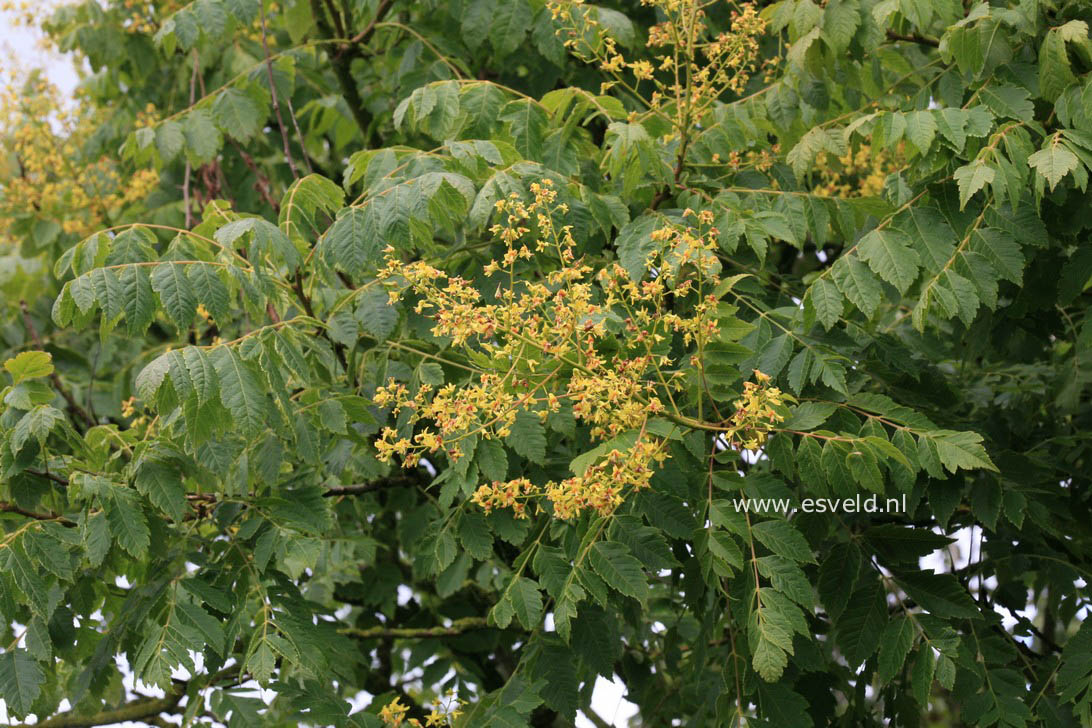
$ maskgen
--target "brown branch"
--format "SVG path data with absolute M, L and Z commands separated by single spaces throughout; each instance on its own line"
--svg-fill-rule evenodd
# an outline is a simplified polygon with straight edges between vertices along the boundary
M 375 20 L 349 43 L 342 46 L 342 51 L 335 53 L 331 59 L 336 78 L 355 121 L 364 138 L 366 148 L 369 144 L 371 136 L 370 131 L 372 117 L 365 107 L 351 72 L 352 55 L 350 49 L 354 48 L 356 43 L 365 41 L 375 29 L 382 16 L 389 10 L 390 4 L 389 0 L 385 0 L 380 3 Z M 311 0 L 312 12 L 319 32 L 326 40 L 334 40 L 338 37 L 326 16 L 321 0 Z
M 26 468 L 23 472 L 50 480 L 64 487 L 69 486 L 69 481 L 61 476 L 45 471 L 38 470 L 33 468 Z
M 188 155 L 187 155 L 184 172 L 183 190 L 184 216 L 184 223 L 187 230 L 191 228 L 193 224 L 193 216 L 190 195 L 190 187 L 191 165 Z M 192 108 L 194 104 L 196 91 L 196 82 L 199 72 L 199 57 L 196 49 L 194 49 L 193 58 L 193 70 L 191 76 L 189 87 L 189 104 Z
M 894 41 L 899 41 L 910 42 L 935 48 L 939 47 L 939 40 L 922 35 L 918 33 L 906 34 L 901 34 L 891 30 L 887 30 L 886 33 L 887 38 Z
M 64 386 L 55 370 L 49 376 L 55 388 L 67 402 L 69 411 L 80 418 L 91 427 L 97 426 L 97 422 L 81 407 L 73 396 Z M 28 333 L 38 350 L 44 351 L 43 343 L 34 324 L 25 300 L 20 300 L 20 306 L 24 323 Z
M 66 712 L 37 723 L 40 728 L 90 728 L 94 726 L 107 725 L 129 721 L 141 721 L 158 725 L 158 716 L 162 713 L 173 711 L 185 695 L 188 682 L 176 683 L 164 698 L 141 698 L 115 708 L 88 715 L 78 715 L 71 711 Z M 207 677 L 206 687 L 211 686 L 238 673 L 240 666 L 234 665 Z
M 56 521 L 67 527 L 75 527 L 77 523 L 60 515 L 51 512 L 47 513 L 37 512 L 25 509 L 13 503 L 4 502 L 0 502 L 0 512 L 6 512 L 15 513 L 31 519 L 46 521 Z
M 381 22 L 393 4 L 393 0 L 381 0 L 377 9 L 375 17 L 372 20 L 361 32 L 351 38 L 347 44 L 339 51 L 339 55 L 349 50 L 352 46 L 366 42 L 374 32 L 379 22 Z
M 408 476 L 395 476 L 367 483 L 331 487 L 323 493 L 323 497 L 333 497 L 347 495 L 361 495 L 389 488 L 413 485 L 418 483 L 419 479 Z
M 341 634 L 360 639 L 423 639 L 456 636 L 472 631 L 490 628 L 485 617 L 469 617 L 456 620 L 448 627 L 412 628 L 390 628 L 381 626 L 364 629 L 349 627 L 338 630 Z
M 184 691 L 177 688 L 162 698 L 145 698 L 136 700 L 114 709 L 105 710 L 89 715 L 75 715 L 71 712 L 66 712 L 36 724 L 41 728 L 85 728 L 129 721 L 142 721 L 174 709 L 184 695 Z
M 285 157 L 294 178 L 299 179 L 299 174 L 292 156 L 287 132 L 280 109 L 267 39 L 265 11 L 263 1 L 260 5 L 261 40 L 265 59 L 265 65 L 270 89 L 272 105 L 277 119 Z

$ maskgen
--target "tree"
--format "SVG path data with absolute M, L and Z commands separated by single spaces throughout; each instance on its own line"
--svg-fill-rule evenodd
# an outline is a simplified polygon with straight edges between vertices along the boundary
M 0 408 L 0 695 L 11 715 L 51 727 L 137 721 L 279 725 L 564 726 L 587 714 L 596 676 L 621 679 L 643 725 L 1089 725 L 1092 718 L 1091 630 L 1083 624 L 1092 571 L 1089 496 L 1092 358 L 1088 173 L 1092 165 L 1092 12 L 1083 1 L 791 0 L 756 5 L 678 0 L 592 4 L 568 0 L 87 2 L 64 5 L 41 22 L 55 44 L 91 66 L 72 108 L 34 77 L 4 98 L 2 187 L 4 386 Z M 124 689 L 118 655 L 154 695 Z M 268 705 L 242 688 L 255 681 L 276 695 Z M 969 532 L 973 549 L 961 559 L 951 544 Z

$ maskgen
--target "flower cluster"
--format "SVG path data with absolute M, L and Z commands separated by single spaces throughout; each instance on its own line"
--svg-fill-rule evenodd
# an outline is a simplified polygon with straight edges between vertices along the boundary
M 609 33 L 594 11 L 585 6 L 582 0 L 548 0 L 547 5 L 561 28 L 559 32 L 571 53 L 612 76 L 613 81 L 604 85 L 603 92 L 616 84 L 647 101 L 649 108 L 670 117 L 678 130 L 687 129 L 727 92 L 740 94 L 757 68 L 759 53 L 758 39 L 764 33 L 766 24 L 753 4 L 745 3 L 732 13 L 730 29 L 717 32 L 709 27 L 705 8 L 712 4 L 711 0 L 642 0 L 642 4 L 650 6 L 666 20 L 650 27 L 647 43 L 649 57 L 628 61 L 620 50 L 618 40 Z
M 125 178 L 115 162 L 106 156 L 88 157 L 86 150 L 96 127 L 93 119 L 81 111 L 81 106 L 63 104 L 57 88 L 33 75 L 17 91 L 18 79 L 12 75 L 7 81 L 0 103 L 0 144 L 5 152 L 0 158 L 0 239 L 18 237 L 10 232 L 32 215 L 39 220 L 56 222 L 63 232 L 82 237 L 108 226 L 121 209 L 146 197 L 158 183 L 158 174 L 152 170 L 140 170 Z
M 813 190 L 816 194 L 841 198 L 881 196 L 887 177 L 901 166 L 905 156 L 903 152 L 904 145 L 900 142 L 894 152 L 884 149 L 874 150 L 869 144 L 863 144 L 855 151 L 851 150 L 833 160 L 826 152 L 820 152 L 816 157 L 817 182 Z
M 481 286 L 420 261 L 402 262 L 389 249 L 387 266 L 379 273 L 393 298 L 412 297 L 416 312 L 432 318 L 432 333 L 465 351 L 478 368 L 468 382 L 437 385 L 390 380 L 378 388 L 373 400 L 400 420 L 400 427 L 386 427 L 376 440 L 378 458 L 412 467 L 425 458 L 445 457 L 455 463 L 479 440 L 502 440 L 511 436 L 522 416 L 545 420 L 564 411 L 586 426 L 592 439 L 611 444 L 581 472 L 565 480 L 536 483 L 526 478 L 481 484 L 472 500 L 484 509 L 506 508 L 523 518 L 547 501 L 556 517 L 569 520 L 588 510 L 607 515 L 631 492 L 645 488 L 668 455 L 665 427 L 687 427 L 673 398 L 700 364 L 703 348 L 718 335 L 718 301 L 713 292 L 719 280 L 720 263 L 716 256 L 718 232 L 710 211 L 684 211 L 681 220 L 668 220 L 651 235 L 655 249 L 645 262 L 649 274 L 636 280 L 618 263 L 594 271 L 576 256 L 571 226 L 559 224 L 568 210 L 547 178 L 530 186 L 530 200 L 514 195 L 496 202 L 497 223 L 491 230 L 504 249 L 483 271 L 499 283 L 488 300 Z M 768 377 L 746 387 L 739 408 L 746 415 L 724 424 L 740 434 L 733 446 L 763 440 L 761 420 L 770 423 L 768 407 L 779 404 L 780 391 L 768 387 Z
M 456 697 L 454 690 L 448 690 L 443 699 L 437 701 L 423 723 L 415 718 L 405 718 L 410 709 L 400 702 L 399 698 L 394 699 L 380 710 L 379 717 L 385 726 L 396 728 L 405 725 L 417 728 L 434 728 L 451 725 L 463 712 L 461 708 L 466 703 Z
M 742 396 L 733 403 L 735 411 L 731 419 L 731 427 L 725 436 L 729 443 L 739 448 L 756 451 L 764 445 L 770 432 L 776 424 L 784 420 L 784 415 L 777 410 L 787 401 L 792 401 L 791 396 L 782 393 L 780 389 L 771 386 L 771 377 L 758 370 L 754 370 L 754 381 L 745 382 Z

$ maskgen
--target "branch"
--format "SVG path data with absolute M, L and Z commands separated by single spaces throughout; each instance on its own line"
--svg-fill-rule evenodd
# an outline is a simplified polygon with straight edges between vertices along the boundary
M 595 724 L 597 728 L 612 728 L 612 725 L 600 717 L 594 710 L 590 708 L 582 709 L 583 714 L 593 723 Z
M 64 487 L 69 486 L 69 481 L 65 478 L 47 471 L 43 471 L 32 468 L 26 468 L 23 472 L 50 480 Z
M 49 375 L 54 386 L 65 400 L 71 413 L 79 417 L 91 427 L 97 426 L 97 422 L 81 407 L 72 395 L 64 386 L 55 370 Z M 34 324 L 25 300 L 20 300 L 19 304 L 22 312 L 23 321 L 28 333 L 39 351 L 44 351 L 42 341 Z
M 351 72 L 352 57 L 339 52 L 332 55 L 331 62 L 343 94 L 353 116 L 364 137 L 366 147 L 370 142 L 372 117 L 365 107 Z M 320 33 L 326 40 L 336 40 L 337 37 L 326 16 L 321 0 L 311 0 L 312 12 Z M 363 42 L 374 31 L 377 24 L 390 5 L 389 0 L 381 1 L 375 20 L 364 31 L 353 38 Z M 342 48 L 352 47 L 347 45 Z
M 109 709 L 87 716 L 75 715 L 70 711 L 38 723 L 39 728 L 85 728 L 129 721 L 142 721 L 172 710 L 177 706 L 185 692 L 177 688 L 162 698 L 146 698 L 137 700 L 114 709 Z
M 486 619 L 481 617 L 470 617 L 456 620 L 448 627 L 414 628 L 390 628 L 382 626 L 363 629 L 350 627 L 338 630 L 341 634 L 360 639 L 400 638 L 407 639 L 422 639 L 455 636 L 476 630 L 489 628 Z
M 375 17 L 372 20 L 361 32 L 351 38 L 347 44 L 339 51 L 339 55 L 349 50 L 351 46 L 366 42 L 374 32 L 378 23 L 382 21 L 392 5 L 392 0 L 381 0 L 377 9 Z
M 939 41 L 935 39 L 917 33 L 907 34 L 901 34 L 891 30 L 887 30 L 886 33 L 887 38 L 894 41 L 899 41 L 910 42 L 935 48 L 939 47 Z
M 265 62 L 273 109 L 278 122 L 285 157 L 294 178 L 299 179 L 299 174 L 291 154 L 287 131 L 281 114 L 267 40 L 264 1 L 260 5 L 261 38 L 263 50 L 265 57 Z
M 91 715 L 76 715 L 72 710 L 35 724 L 40 728 L 90 728 L 94 726 L 107 725 L 129 721 L 141 721 L 158 725 L 157 719 L 160 713 L 173 711 L 186 693 L 188 682 L 177 683 L 163 698 L 141 698 L 112 709 L 107 709 Z M 205 687 L 211 686 L 224 679 L 238 673 L 240 666 L 234 665 L 209 676 L 197 676 L 208 678 Z
M 31 519 L 46 521 L 57 521 L 67 527 L 76 527 L 77 523 L 60 515 L 51 512 L 45 513 L 32 511 L 21 507 L 13 503 L 4 502 L 0 502 L 0 512 L 6 512 L 15 513 Z
M 418 478 L 406 475 L 385 478 L 367 483 L 331 487 L 323 493 L 323 497 L 331 497 L 347 495 L 360 495 L 390 488 L 414 485 L 420 482 Z

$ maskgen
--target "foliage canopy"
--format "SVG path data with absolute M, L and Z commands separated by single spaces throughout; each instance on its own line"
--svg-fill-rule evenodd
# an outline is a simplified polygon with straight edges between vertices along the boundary
M 33 21 L 90 67 L 73 106 L 33 74 L 3 96 L 0 123 L 0 342 L 5 378 L 0 407 L 0 695 L 11 715 L 54 727 L 182 717 L 187 724 L 561 726 L 587 715 L 596 678 L 618 676 L 645 726 L 1092 725 L 1092 629 L 1083 623 L 1092 575 L 1090 502 L 1092 205 L 1092 8 L 1081 0 L 782 0 L 778 2 L 437 0 L 85 0 Z M 803 503 L 862 495 L 901 504 L 889 512 L 804 512 Z M 748 512 L 740 499 L 783 499 L 792 507 Z M 955 536 L 971 533 L 972 554 L 955 554 Z M 119 655 L 144 692 L 124 687 Z M 273 691 L 268 705 L 246 689 L 255 682 Z

